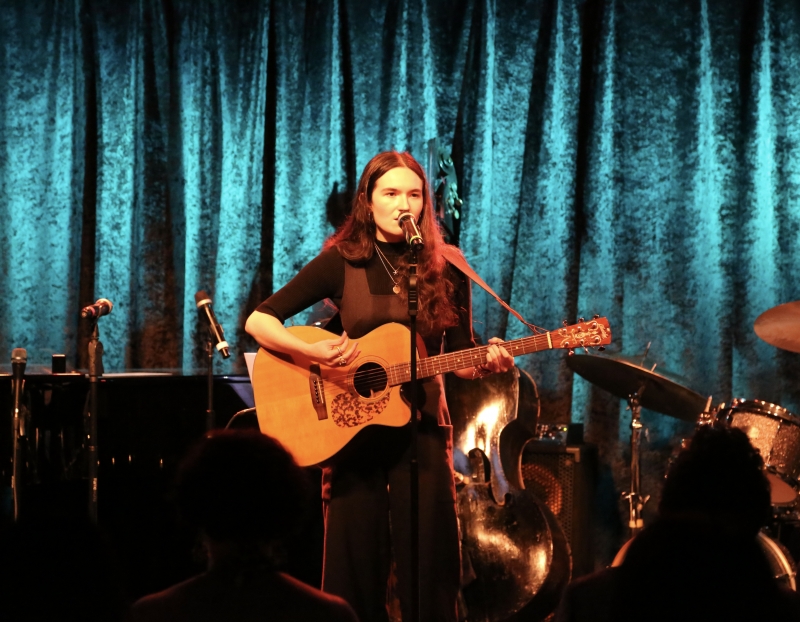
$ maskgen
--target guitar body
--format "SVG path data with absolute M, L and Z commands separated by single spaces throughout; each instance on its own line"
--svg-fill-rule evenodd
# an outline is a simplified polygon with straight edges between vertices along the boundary
M 279 440 L 301 466 L 319 464 L 329 459 L 339 451 L 360 431 L 370 425 L 401 427 L 410 421 L 410 409 L 400 394 L 400 385 L 393 383 L 386 370 L 392 365 L 408 361 L 410 350 L 410 330 L 399 324 L 385 324 L 358 340 L 361 355 L 347 367 L 332 367 L 300 357 L 295 357 L 261 348 L 256 356 L 252 379 L 259 427 L 262 432 Z M 316 327 L 300 326 L 288 328 L 292 334 L 308 343 L 337 338 L 334 334 Z M 417 352 L 426 352 L 419 338 Z

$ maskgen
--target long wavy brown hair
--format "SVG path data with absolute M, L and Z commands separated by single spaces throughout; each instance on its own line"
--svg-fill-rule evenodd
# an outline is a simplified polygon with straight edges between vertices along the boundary
M 450 279 L 443 277 L 447 263 L 440 251 L 445 245 L 431 205 L 427 178 L 420 164 L 407 152 L 387 151 L 374 156 L 365 167 L 359 182 L 351 211 L 344 223 L 325 243 L 325 248 L 336 247 L 344 258 L 355 263 L 364 263 L 373 257 L 376 237 L 376 227 L 372 217 L 371 200 L 377 180 L 394 168 L 403 167 L 412 170 L 422 181 L 423 207 L 418 220 L 418 226 L 426 244 L 418 254 L 417 274 L 419 307 L 417 319 L 419 332 L 424 338 L 440 334 L 445 328 L 458 324 L 458 315 L 454 303 L 454 286 Z M 404 303 L 408 298 L 407 286 L 409 269 L 408 261 L 404 256 L 397 265 L 401 289 L 400 296 Z

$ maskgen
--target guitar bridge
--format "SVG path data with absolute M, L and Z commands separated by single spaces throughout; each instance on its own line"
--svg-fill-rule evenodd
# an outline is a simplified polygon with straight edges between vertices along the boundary
M 318 364 L 310 365 L 309 386 L 311 400 L 319 420 L 327 419 L 328 415 L 326 406 L 323 380 L 320 374 L 321 370 Z

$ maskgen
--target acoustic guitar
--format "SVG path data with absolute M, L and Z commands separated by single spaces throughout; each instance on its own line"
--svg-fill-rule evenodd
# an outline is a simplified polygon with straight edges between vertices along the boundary
M 410 330 L 403 325 L 390 323 L 373 330 L 359 340 L 360 355 L 346 367 L 330 366 L 303 358 L 261 348 L 255 359 L 252 378 L 258 422 L 262 432 L 280 441 L 302 467 L 325 462 L 346 446 L 359 431 L 370 425 L 401 427 L 410 421 L 410 408 L 400 393 L 401 386 L 410 381 Z M 544 350 L 602 346 L 611 342 L 611 333 L 607 319 L 597 317 L 571 326 L 502 343 L 511 355 L 516 356 Z M 447 372 L 472 367 L 485 362 L 488 345 L 424 358 L 418 356 L 417 377 L 423 379 Z M 308 344 L 336 338 L 334 334 L 316 327 L 300 326 L 287 329 Z M 422 340 L 417 336 L 417 352 L 425 352 Z

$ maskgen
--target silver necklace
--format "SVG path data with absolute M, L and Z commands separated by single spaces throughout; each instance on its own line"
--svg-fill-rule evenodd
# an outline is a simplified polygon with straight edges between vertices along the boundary
M 392 281 L 394 285 L 392 291 L 396 294 L 400 294 L 400 287 L 398 283 L 394 277 L 397 276 L 397 271 L 388 259 L 382 252 L 375 242 L 374 244 L 375 249 L 377 252 L 380 260 L 387 273 Z

